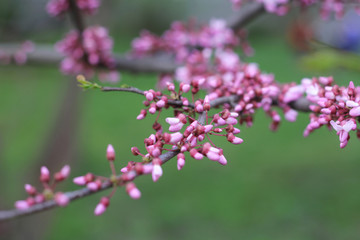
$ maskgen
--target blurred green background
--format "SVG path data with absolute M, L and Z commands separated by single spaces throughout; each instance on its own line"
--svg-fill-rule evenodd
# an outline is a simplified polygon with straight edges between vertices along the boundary
M 340 149 L 337 134 L 322 128 L 306 138 L 301 135 L 308 122 L 308 116 L 301 113 L 295 123 L 283 122 L 275 134 L 268 129 L 270 121 L 261 110 L 256 114 L 254 126 L 250 129 L 242 125 L 240 134 L 245 143 L 236 146 L 218 139 L 214 139 L 223 149 L 229 163 L 226 167 L 208 160 L 196 161 L 189 157 L 182 171 L 176 171 L 176 160 L 164 165 L 164 176 L 154 184 L 149 176 L 141 177 L 135 181 L 142 194 L 142 198 L 136 201 L 129 198 L 123 189 L 118 189 L 107 212 L 98 218 L 93 215 L 93 210 L 104 192 L 74 202 L 64 209 L 59 208 L 6 223 L 0 223 L 0 239 L 224 239 L 277 240 L 332 239 L 351 240 L 360 238 L 360 163 L 357 138 L 353 136 L 346 149 Z M 151 128 L 154 116 L 141 121 L 135 119 L 142 106 L 143 97 L 126 93 L 105 93 L 97 91 L 82 91 L 76 85 L 74 78 L 61 75 L 56 67 L 31 66 L 0 66 L 0 209 L 11 209 L 15 200 L 26 198 L 23 188 L 24 182 L 38 186 L 39 167 L 46 164 L 53 173 L 66 164 L 72 165 L 71 178 L 90 172 L 106 176 L 110 174 L 105 155 L 106 144 L 113 143 L 117 154 L 116 165 L 119 169 L 131 160 L 136 160 L 129 150 L 133 146 L 143 147 L 143 139 L 152 133 Z M 104 1 L 99 15 L 90 17 L 88 21 L 110 26 L 110 32 L 116 42 L 116 52 L 126 52 L 130 47 L 130 42 L 143 27 L 156 32 L 163 32 L 173 19 L 186 19 L 193 15 L 204 20 L 212 16 L 227 16 L 233 14 L 228 1 L 138 1 Z M 250 42 L 256 51 L 255 56 L 244 60 L 257 62 L 263 71 L 274 73 L 278 82 L 300 81 L 304 77 L 323 75 L 333 75 L 339 84 L 346 84 L 352 79 L 358 86 L 359 73 L 342 70 L 318 73 L 305 70 L 300 67 L 297 54 L 288 44 L 285 35 L 291 16 L 284 18 L 266 15 L 250 26 Z M 20 41 L 27 39 L 45 43 L 55 43 L 70 27 L 66 17 L 63 21 L 51 19 L 41 12 L 46 1 L 5 1 L 0 2 L 1 26 L 0 41 Z M 121 82 L 144 89 L 154 88 L 156 75 L 133 75 L 123 72 Z M 69 181 L 59 186 L 59 190 L 74 190 L 79 188 Z M 32 22 L 32 28 L 25 27 Z

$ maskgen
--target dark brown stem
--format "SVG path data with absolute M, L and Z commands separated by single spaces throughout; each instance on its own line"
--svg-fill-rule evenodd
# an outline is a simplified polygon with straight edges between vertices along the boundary
M 102 87 L 101 90 L 107 92 L 115 91 L 126 92 L 130 92 L 142 95 L 144 95 L 144 91 L 141 90 L 137 88 L 133 87 L 120 88 L 118 87 Z M 168 104 L 174 106 L 180 107 L 184 106 L 181 100 L 170 100 L 172 99 L 168 100 Z M 189 103 L 188 107 L 194 108 L 194 105 L 190 103 Z
M 70 11 L 69 12 L 71 19 L 77 30 L 81 33 L 84 31 L 85 27 L 85 25 L 80 11 L 76 3 L 76 0 L 69 0 L 69 7 Z

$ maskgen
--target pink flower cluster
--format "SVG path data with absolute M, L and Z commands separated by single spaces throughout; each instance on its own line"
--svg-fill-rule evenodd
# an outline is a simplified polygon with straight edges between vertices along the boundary
M 106 153 L 106 157 L 110 165 L 111 170 L 112 174 L 110 178 L 100 176 L 96 176 L 91 173 L 87 173 L 86 175 L 77 177 L 73 179 L 74 183 L 81 186 L 85 185 L 90 191 L 95 192 L 101 190 L 104 184 L 109 183 L 113 183 L 114 189 L 109 196 L 102 197 L 100 201 L 97 205 L 94 211 L 94 215 L 100 215 L 104 213 L 109 205 L 111 197 L 113 196 L 118 186 L 126 185 L 126 191 L 131 198 L 136 199 L 141 198 L 141 193 L 136 186 L 132 181 L 135 177 L 136 173 L 135 171 L 123 174 L 120 177 L 116 175 L 116 172 L 114 164 L 115 156 L 115 151 L 112 145 L 108 145 Z
M 257 65 L 253 63 L 247 64 L 241 62 L 238 54 L 234 51 L 234 47 L 239 44 L 239 37 L 234 34 L 232 30 L 226 27 L 225 21 L 221 20 L 212 20 L 209 25 L 202 28 L 196 31 L 191 28 L 179 23 L 175 23 L 170 30 L 166 31 L 162 37 L 157 37 L 147 32 L 133 42 L 133 47 L 135 54 L 139 56 L 153 53 L 157 51 L 171 51 L 183 64 L 183 66 L 178 67 L 173 75 L 169 74 L 161 75 L 159 81 L 159 86 L 165 86 L 174 80 L 180 81 L 180 92 L 171 94 L 175 96 L 179 96 L 184 105 L 189 105 L 189 100 L 182 95 L 182 88 L 183 84 L 190 85 L 193 96 L 193 104 L 197 106 L 194 95 L 201 89 L 206 89 L 210 101 L 226 96 L 235 95 L 238 97 L 230 104 L 225 104 L 224 108 L 237 113 L 241 113 L 240 119 L 240 123 L 246 122 L 248 126 L 252 126 L 254 111 L 261 107 L 272 119 L 271 129 L 275 130 L 278 126 L 281 118 L 278 112 L 272 106 L 274 99 L 278 99 L 283 92 L 283 86 L 275 82 L 273 75 L 262 73 L 259 69 Z M 146 110 L 142 110 L 137 119 L 144 118 L 147 113 L 153 114 L 161 108 L 166 107 L 166 96 L 152 90 L 145 94 L 153 95 L 157 98 L 155 102 L 145 102 L 145 105 L 150 107 Z M 295 121 L 298 112 L 293 110 L 285 103 L 277 100 L 277 105 L 281 108 L 285 114 L 285 118 L 290 121 Z M 244 49 L 251 53 L 251 48 L 242 41 Z M 240 32 L 240 37 L 245 37 L 247 32 Z
M 29 184 L 25 184 L 25 190 L 29 196 L 26 200 L 19 200 L 15 202 L 15 207 L 20 210 L 25 210 L 36 204 L 42 203 L 48 200 L 54 199 L 56 203 L 60 206 L 64 207 L 69 203 L 69 199 L 67 195 L 61 192 L 55 192 L 55 188 L 56 184 L 64 180 L 69 176 L 70 172 L 70 167 L 66 164 L 60 171 L 54 174 L 53 180 L 51 183 L 50 173 L 47 167 L 43 166 L 41 167 L 40 176 L 40 180 L 44 188 L 43 192 L 40 192 L 33 186 Z
M 99 66 L 104 66 L 110 69 L 114 69 L 114 60 L 112 55 L 113 41 L 109 36 L 106 28 L 99 26 L 93 26 L 85 29 L 81 36 L 78 32 L 74 30 L 67 34 L 65 38 L 56 44 L 57 51 L 65 55 L 65 59 L 61 63 L 61 70 L 66 74 L 84 74 L 91 77 L 94 73 L 94 67 Z M 106 74 L 103 72 L 99 75 L 103 78 L 100 78 L 111 82 L 115 82 L 119 80 L 119 75 L 116 71 L 112 70 Z
M 193 95 L 198 92 L 200 83 L 195 80 L 190 84 L 181 83 L 179 91 L 175 92 L 175 87 L 173 83 L 168 82 L 167 87 L 171 95 L 163 95 L 159 92 L 153 90 L 145 91 L 146 100 L 144 104 L 147 108 L 142 110 L 137 119 L 142 119 L 149 113 L 154 114 L 158 111 L 159 116 L 163 108 L 168 108 L 169 106 L 178 107 L 170 104 L 169 101 L 177 100 L 182 106 L 182 110 L 175 110 L 175 116 L 166 118 L 166 121 L 169 125 L 168 132 L 163 132 L 163 126 L 156 120 L 152 128 L 157 132 L 144 140 L 146 153 L 142 154 L 136 147 L 132 148 L 133 155 L 141 155 L 144 161 L 152 161 L 154 167 L 152 171 L 153 180 L 157 181 L 162 174 L 162 172 L 158 158 L 164 151 L 179 151 L 177 158 L 178 162 L 177 166 L 180 171 L 185 164 L 185 157 L 184 153 L 188 152 L 193 159 L 200 160 L 205 157 L 213 161 L 218 161 L 221 165 L 226 165 L 227 161 L 223 154 L 223 150 L 215 145 L 210 138 L 211 135 L 222 136 L 226 137 L 228 141 L 234 144 L 239 144 L 243 142 L 241 138 L 234 136 L 241 131 L 233 126 L 238 123 L 237 119 L 239 114 L 225 109 L 219 113 L 209 116 L 210 104 L 209 95 L 202 99 L 198 99 L 190 107 L 188 99 L 182 96 L 182 94 L 191 91 Z M 206 122 L 202 123 L 194 119 L 194 113 L 201 113 L 206 114 Z M 126 170 L 130 170 L 136 165 L 129 165 Z M 166 144 L 170 146 L 165 148 Z M 207 139 L 209 142 L 203 141 Z
M 58 16 L 63 14 L 67 11 L 69 10 L 69 6 L 70 6 L 69 0 L 50 0 L 47 5 L 46 9 L 49 15 L 54 16 Z M 100 5 L 100 0 L 75 0 L 76 4 L 77 7 L 82 11 L 88 14 L 92 14 L 96 12 Z
M 174 78 L 180 82 L 189 84 L 196 89 L 195 93 L 200 89 L 206 89 L 210 101 L 215 100 L 221 97 L 235 95 L 236 99 L 229 104 L 224 105 L 225 108 L 240 114 L 240 124 L 245 122 L 248 126 L 252 126 L 254 113 L 256 109 L 262 108 L 272 119 L 271 129 L 275 130 L 279 124 L 281 119 L 280 115 L 272 106 L 275 98 L 277 101 L 277 106 L 281 108 L 285 115 L 285 118 L 289 121 L 296 121 L 297 112 L 289 107 L 287 103 L 281 101 L 285 86 L 276 83 L 272 74 L 262 73 L 256 64 L 252 63 L 247 64 L 241 63 L 237 54 L 231 50 L 214 52 L 215 60 L 210 69 L 209 66 L 210 59 L 206 59 L 206 49 L 192 54 L 187 63 L 176 70 Z
M 342 1 L 344 0 L 295 0 L 294 3 L 303 7 L 307 7 L 313 5 L 320 5 L 320 14 L 323 19 L 328 19 L 333 12 L 335 16 L 338 20 L 343 17 L 345 10 L 345 5 L 349 5 L 354 7 L 358 13 L 360 8 L 360 3 L 348 0 Z M 266 11 L 270 13 L 274 13 L 279 15 L 283 15 L 288 12 L 291 1 L 287 0 L 257 0 L 255 1 L 263 4 Z M 231 0 L 235 9 L 239 8 L 246 2 L 251 2 L 248 0 Z
M 27 54 L 28 54 L 34 51 L 35 47 L 34 43 L 30 41 L 26 41 L 21 44 L 21 46 L 16 51 L 14 54 L 10 54 L 6 52 L 6 49 L 2 50 L 1 48 L 0 51 L 0 64 L 5 64 L 3 65 L 10 64 L 12 60 L 13 61 L 17 64 L 20 65 L 21 65 L 25 64 L 27 60 Z
M 140 37 L 136 38 L 132 43 L 133 52 L 135 56 L 143 56 L 156 53 L 157 52 L 168 52 L 174 54 L 178 61 L 184 61 L 192 51 L 198 48 L 211 48 L 222 49 L 229 46 L 234 46 L 239 44 L 239 38 L 231 29 L 227 27 L 226 21 L 221 19 L 212 19 L 208 25 L 201 26 L 200 28 L 196 27 L 194 23 L 186 24 L 179 22 L 174 22 L 169 30 L 168 30 L 160 37 L 146 31 L 141 32 Z
M 339 136 L 340 143 L 340 147 L 344 148 L 347 144 L 350 138 L 349 131 L 357 131 L 358 138 L 360 138 L 360 131 L 357 127 L 357 122 L 359 122 L 360 110 L 360 86 L 355 87 L 352 81 L 350 82 L 348 87 L 341 87 L 337 85 L 333 85 L 333 81 L 332 77 L 318 77 L 320 78 L 306 79 L 302 80 L 301 85 L 297 85 L 290 88 L 284 98 L 285 103 L 301 98 L 305 94 L 308 100 L 314 104 L 309 106 L 313 113 L 310 116 L 310 122 L 304 132 L 304 136 L 308 136 L 313 131 L 323 126 L 333 127 Z

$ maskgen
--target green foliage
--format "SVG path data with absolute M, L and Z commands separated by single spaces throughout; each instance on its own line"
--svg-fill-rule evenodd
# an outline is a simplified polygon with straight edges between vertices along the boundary
M 82 75 L 78 75 L 77 78 L 78 83 L 80 83 L 77 85 L 85 90 L 92 89 L 101 89 L 102 87 L 96 83 L 91 82 L 86 80 L 84 76 Z
M 340 51 L 339 50 L 327 48 L 328 49 L 322 49 L 301 58 L 301 62 L 303 66 L 307 69 L 316 71 L 320 71 L 322 72 L 340 68 L 346 69 L 348 70 L 360 72 L 360 56 L 352 53 Z

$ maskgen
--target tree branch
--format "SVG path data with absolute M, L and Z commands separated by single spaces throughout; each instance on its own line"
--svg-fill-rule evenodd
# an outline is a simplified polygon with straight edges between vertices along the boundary
M 81 33 L 84 31 L 85 27 L 85 25 L 80 11 L 79 8 L 78 8 L 75 0 L 69 0 L 69 7 L 70 11 L 69 12 L 71 19 L 77 30 Z
M 178 66 L 170 57 L 161 57 L 157 56 L 149 57 L 138 59 L 134 59 L 127 55 L 114 54 L 115 62 L 115 68 L 122 71 L 126 71 L 134 73 L 170 73 L 174 71 Z M 27 54 L 27 63 L 32 64 L 36 64 L 47 65 L 52 66 L 57 65 L 61 62 L 64 57 L 59 53 L 54 50 L 52 45 L 42 44 L 36 46 L 35 51 Z M 17 52 L 21 44 L 5 43 L 0 44 L 0 48 L 6 55 L 13 56 Z M 99 66 L 99 68 L 104 68 L 104 66 Z
M 265 10 L 262 3 L 255 2 L 244 6 L 239 12 L 238 10 L 238 14 L 233 17 L 229 20 L 228 21 L 228 27 L 232 28 L 235 31 L 242 28 L 249 23 L 265 12 Z

